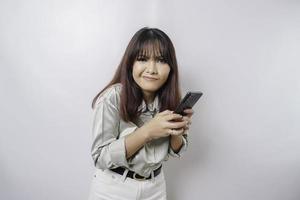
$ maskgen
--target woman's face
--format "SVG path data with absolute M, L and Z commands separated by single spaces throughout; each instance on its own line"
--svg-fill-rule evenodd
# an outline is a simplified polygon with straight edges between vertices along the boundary
M 133 78 L 143 91 L 144 94 L 149 97 L 150 96 L 154 97 L 153 96 L 166 81 L 168 77 L 170 70 L 170 66 L 166 63 L 164 61 L 162 57 L 160 56 L 154 57 L 152 54 L 150 57 L 146 56 L 139 56 L 136 60 L 133 65 L 133 73 L 132 71 Z

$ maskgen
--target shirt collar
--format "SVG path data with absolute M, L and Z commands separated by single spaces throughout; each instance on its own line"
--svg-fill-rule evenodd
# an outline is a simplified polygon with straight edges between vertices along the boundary
M 141 104 L 138 109 L 139 111 L 140 109 L 142 113 L 149 111 L 153 112 L 154 111 L 159 111 L 160 107 L 159 106 L 159 99 L 157 94 L 153 102 L 149 104 L 148 105 L 148 110 L 147 107 L 145 100 L 143 99 Z

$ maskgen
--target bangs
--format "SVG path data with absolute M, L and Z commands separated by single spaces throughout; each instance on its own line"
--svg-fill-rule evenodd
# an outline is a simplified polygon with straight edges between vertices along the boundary
M 137 59 L 139 57 L 146 57 L 150 58 L 152 56 L 155 58 L 160 58 L 164 60 L 166 62 L 168 62 L 170 57 L 169 58 L 168 47 L 166 43 L 164 43 L 158 39 L 151 39 L 153 40 L 149 40 L 141 42 L 137 49 L 135 58 Z

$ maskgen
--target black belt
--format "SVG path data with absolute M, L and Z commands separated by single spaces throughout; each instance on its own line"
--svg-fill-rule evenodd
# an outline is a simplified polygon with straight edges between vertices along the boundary
M 147 177 L 141 176 L 134 172 L 129 170 L 126 177 L 129 177 L 133 179 L 140 180 L 146 180 L 151 179 L 151 175 Z M 121 167 L 117 167 L 119 168 L 110 169 L 110 170 L 115 172 L 121 175 L 123 175 L 123 174 L 126 169 L 127 168 Z M 156 177 L 161 171 L 162 165 L 160 165 L 160 167 L 153 171 L 154 173 L 154 177 Z

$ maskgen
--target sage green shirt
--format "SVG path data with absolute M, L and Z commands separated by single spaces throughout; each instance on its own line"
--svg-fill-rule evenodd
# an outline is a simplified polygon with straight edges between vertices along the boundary
M 122 86 L 119 82 L 105 90 L 97 99 L 93 112 L 93 122 L 92 124 L 93 140 L 91 152 L 95 167 L 101 169 L 114 168 L 122 166 L 137 173 L 142 176 L 148 177 L 151 173 L 151 172 L 159 167 L 161 163 L 168 160 L 169 156 L 180 158 L 185 150 L 186 151 L 188 145 L 187 134 L 183 135 L 183 144 L 178 153 L 175 153 L 170 146 L 170 137 L 165 137 L 153 140 L 147 143 L 132 156 L 128 159 L 126 159 L 125 141 L 124 140 L 125 136 L 131 133 L 155 116 L 155 114 L 159 112 L 159 101 L 158 96 L 156 96 L 154 102 L 146 106 L 144 99 L 139 108 L 143 111 L 135 123 L 131 122 L 127 123 L 120 118 L 119 114 L 120 94 Z

